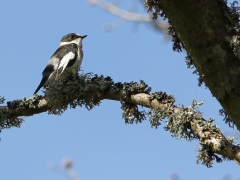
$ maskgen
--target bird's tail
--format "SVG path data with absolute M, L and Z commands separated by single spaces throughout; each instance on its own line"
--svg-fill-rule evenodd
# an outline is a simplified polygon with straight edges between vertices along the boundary
M 47 77 L 43 77 L 39 85 L 35 91 L 34 94 L 35 94 L 39 91 L 42 86 L 43 88 L 43 86 L 47 80 L 49 78 Z

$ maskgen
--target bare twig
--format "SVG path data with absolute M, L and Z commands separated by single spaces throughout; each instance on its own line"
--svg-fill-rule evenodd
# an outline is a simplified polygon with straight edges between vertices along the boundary
M 116 5 L 108 3 L 104 1 L 100 0 L 88 0 L 88 1 L 91 5 L 95 5 L 99 7 L 116 16 L 121 18 L 121 21 L 117 21 L 112 23 L 109 23 L 106 25 L 104 27 L 105 30 L 110 30 L 114 29 L 118 27 L 124 23 L 128 22 L 145 23 L 151 24 L 155 29 L 161 32 L 164 32 L 167 37 L 169 37 L 167 34 L 168 26 L 169 26 L 167 22 L 158 20 L 153 20 L 152 15 L 150 14 L 141 14 L 130 11 L 119 9 Z
M 96 0 L 88 0 L 89 3 L 93 5 L 96 5 L 109 12 L 112 14 L 117 16 L 128 21 L 143 22 L 151 22 L 152 20 L 152 16 L 151 14 L 147 14 L 143 15 L 136 13 L 124 10 L 118 8 L 114 5 L 109 3 L 104 2 L 106 1 Z

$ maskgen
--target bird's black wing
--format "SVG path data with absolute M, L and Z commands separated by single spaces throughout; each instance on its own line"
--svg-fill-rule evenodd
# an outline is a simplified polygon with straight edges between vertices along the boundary
M 53 71 L 57 70 L 57 76 L 61 74 L 63 74 L 62 73 L 66 67 L 72 66 L 75 62 L 77 58 L 78 54 L 78 46 L 74 43 L 70 43 L 72 44 L 68 44 L 60 46 L 54 53 L 51 57 L 49 62 L 45 69 L 43 71 L 42 75 L 42 79 L 34 94 L 36 94 L 39 90 L 46 82 Z M 57 58 L 59 61 L 58 68 L 54 70 L 54 62 Z
M 65 69 L 65 67 L 69 67 L 73 65 L 75 62 L 78 56 L 78 46 L 74 43 L 70 43 L 72 44 L 67 44 L 62 46 L 58 48 L 52 56 L 52 57 L 50 58 L 55 57 L 60 60 L 58 70 L 58 74 L 61 74 Z
M 36 94 L 39 90 L 45 83 L 48 79 L 50 75 L 54 70 L 54 66 L 50 64 L 48 64 L 45 68 L 42 73 L 42 79 L 39 85 L 35 91 L 34 94 Z

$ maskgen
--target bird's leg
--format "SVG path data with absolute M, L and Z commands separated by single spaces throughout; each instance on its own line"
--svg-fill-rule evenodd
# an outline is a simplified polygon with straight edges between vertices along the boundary
M 57 80 L 59 76 L 59 72 L 58 69 L 55 77 L 55 80 Z
M 57 80 L 59 76 L 59 68 L 58 70 L 60 63 L 60 61 L 59 61 L 57 69 L 57 74 L 56 72 L 55 80 Z

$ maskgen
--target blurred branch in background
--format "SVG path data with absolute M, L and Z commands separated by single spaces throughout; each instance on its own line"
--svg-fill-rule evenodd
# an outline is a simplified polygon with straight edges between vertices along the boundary
M 170 176 L 170 180 L 181 180 L 178 174 L 174 173 L 173 172 Z
M 142 23 L 146 23 L 151 24 L 152 27 L 159 32 L 163 33 L 165 36 L 165 37 L 169 38 L 170 36 L 167 34 L 169 25 L 166 21 L 159 20 L 155 20 L 152 18 L 152 14 L 149 13 L 143 14 L 138 13 L 133 10 L 136 8 L 132 8 L 132 10 L 129 10 L 129 11 L 118 8 L 117 5 L 116 5 L 112 3 L 108 3 L 102 0 L 89 0 L 87 1 L 91 4 L 89 5 L 94 5 L 99 7 L 116 16 L 121 18 L 120 20 L 110 23 L 104 26 L 104 30 L 109 31 L 114 29 L 118 27 L 127 22 Z
M 53 170 L 58 173 L 72 180 L 80 180 L 80 179 L 77 175 L 77 174 L 73 168 L 73 164 L 71 160 L 69 158 L 65 158 L 62 160 L 62 164 L 65 169 L 66 170 L 58 168 L 57 164 L 56 166 L 55 163 L 51 162 L 48 165 L 48 167 L 52 170 Z
M 62 166 L 66 169 L 59 168 L 55 163 L 51 162 L 48 165 L 49 169 L 53 170 L 63 176 L 72 180 L 80 180 L 80 179 L 77 175 L 77 174 L 73 168 L 73 162 L 68 158 L 63 158 L 62 162 Z M 170 174 L 170 180 L 181 180 L 181 179 L 177 173 L 174 173 Z M 228 174 L 223 177 L 224 178 L 214 179 L 217 180 L 230 180 L 232 179 L 230 174 Z

